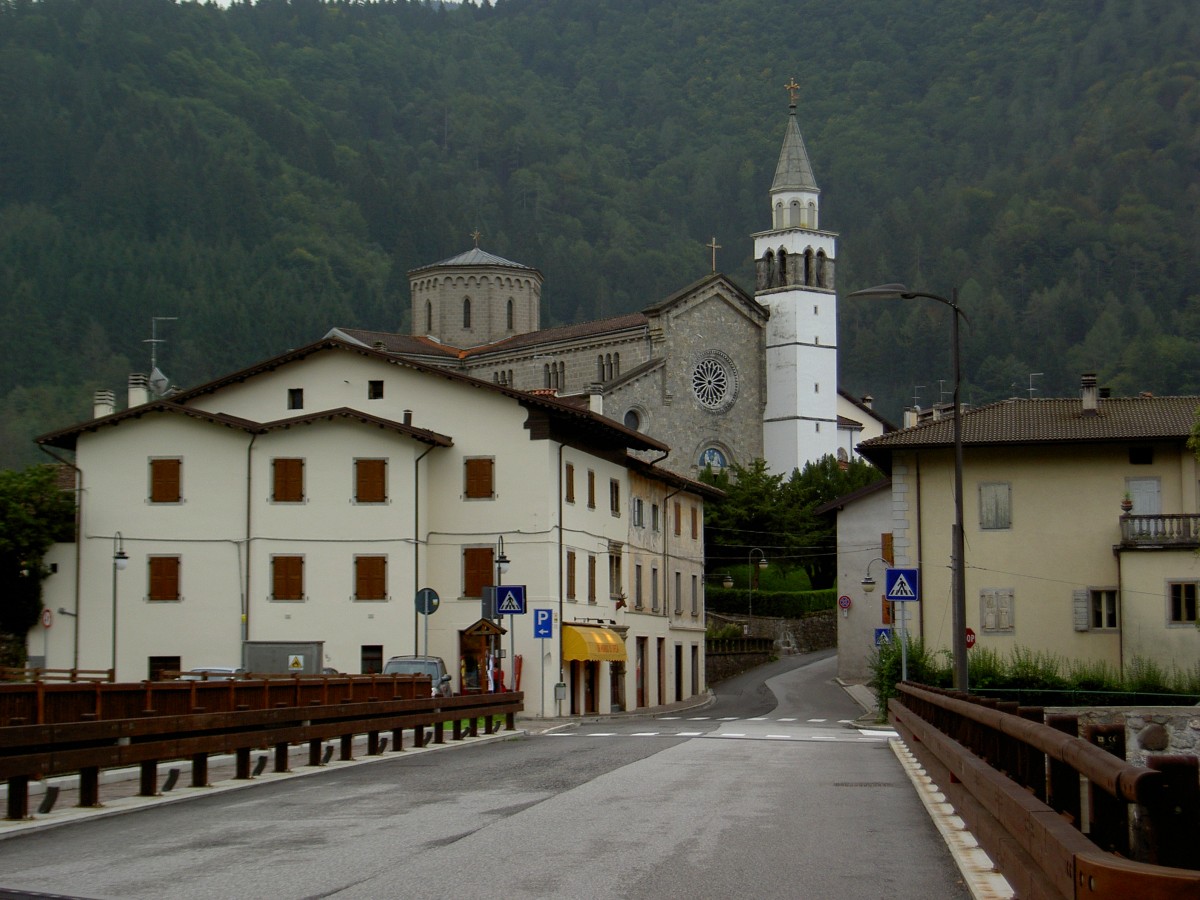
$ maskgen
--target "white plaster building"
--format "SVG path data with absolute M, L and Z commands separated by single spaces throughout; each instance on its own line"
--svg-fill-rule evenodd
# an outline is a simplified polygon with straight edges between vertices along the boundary
M 661 544 L 662 608 L 630 608 L 630 546 L 639 532 L 630 519 L 631 497 L 657 498 L 665 517 L 680 515 L 690 525 L 714 490 L 628 456 L 631 450 L 666 456 L 667 446 L 582 408 L 328 338 L 174 396 L 149 403 L 140 382 L 131 390 L 130 407 L 118 413 L 104 397 L 93 420 L 38 438 L 53 453 L 74 452 L 80 508 L 78 542 L 51 551 L 58 571 L 46 581 L 44 604 L 68 612 L 29 636 L 30 661 L 56 668 L 116 669 L 119 681 L 147 678 L 162 670 L 240 664 L 243 640 L 324 641 L 325 665 L 347 672 L 372 671 L 388 656 L 428 651 L 447 660 L 457 690 L 476 686 L 485 645 L 467 630 L 481 619 L 481 587 L 493 583 L 499 539 L 512 565 L 503 582 L 527 586 L 527 609 L 500 643 L 506 654 L 514 642 L 530 712 L 556 714 L 554 687 L 561 675 L 567 686 L 562 713 L 604 712 L 634 702 L 651 706 L 677 699 L 670 686 L 680 685 L 688 697 L 703 690 L 703 595 L 679 605 L 673 593 L 703 571 L 703 532 Z M 437 590 L 442 602 L 427 624 L 415 610 L 414 595 L 424 586 Z M 551 610 L 555 639 L 533 639 L 533 609 Z M 129 564 L 118 571 L 114 559 L 123 553 Z

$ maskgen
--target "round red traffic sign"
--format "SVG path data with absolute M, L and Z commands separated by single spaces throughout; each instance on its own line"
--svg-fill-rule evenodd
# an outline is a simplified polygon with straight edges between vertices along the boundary
M 838 599 L 838 604 L 841 609 L 845 610 L 849 609 L 852 603 L 851 597 L 847 595 L 841 595 Z
M 49 608 L 44 608 L 41 614 L 41 623 L 44 628 L 48 628 L 52 626 L 53 614 Z
M 968 649 L 972 648 L 975 644 L 976 638 L 976 634 L 972 628 L 966 628 L 965 644 Z

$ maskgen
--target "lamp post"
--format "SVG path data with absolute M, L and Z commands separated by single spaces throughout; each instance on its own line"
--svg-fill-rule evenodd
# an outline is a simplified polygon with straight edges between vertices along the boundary
M 901 680 L 907 682 L 907 632 L 906 628 L 907 618 L 907 610 L 903 603 L 898 611 L 901 622 L 901 659 L 902 663 Z M 870 574 L 871 566 L 877 562 L 882 562 L 886 566 L 891 566 L 887 559 L 880 557 L 868 561 L 866 573 L 861 582 L 861 586 L 864 592 L 870 594 L 877 584 Z
M 910 290 L 902 284 L 890 283 L 852 292 L 846 298 L 883 299 L 903 299 L 926 298 L 946 305 L 953 311 L 952 330 L 954 388 L 953 397 L 954 490 L 955 518 L 952 534 L 951 568 L 952 594 L 952 647 L 954 683 L 955 690 L 968 691 L 968 672 L 966 650 L 965 554 L 963 528 L 963 455 L 961 410 L 960 319 L 966 318 L 958 303 L 957 288 L 953 291 L 950 299 L 935 294 Z
M 123 537 L 118 530 L 113 536 L 112 599 L 112 626 L 111 645 L 113 680 L 116 682 L 118 637 L 118 572 L 124 570 L 128 563 L 128 556 L 123 547 Z
M 509 569 L 510 561 L 506 555 L 503 535 L 498 536 L 497 554 L 495 562 L 496 568 L 496 602 L 499 603 L 499 588 L 503 581 L 503 577 Z M 514 677 L 515 643 L 515 630 L 513 622 L 514 617 L 510 614 L 510 650 L 509 673 L 510 680 Z M 497 619 L 503 618 L 497 609 Z
M 749 586 L 748 603 L 748 631 L 752 630 L 753 620 L 753 592 L 755 579 L 754 562 L 755 554 L 758 554 L 758 560 L 757 565 L 760 570 L 764 569 L 768 566 L 764 551 L 758 548 L 753 548 L 748 555 L 749 568 L 748 569 Z

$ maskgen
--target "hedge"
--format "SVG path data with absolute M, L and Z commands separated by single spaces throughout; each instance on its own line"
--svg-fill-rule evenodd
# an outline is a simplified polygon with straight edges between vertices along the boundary
M 811 613 L 833 609 L 836 604 L 836 589 L 828 589 L 800 592 L 754 591 L 752 597 L 747 589 L 729 589 L 709 587 L 706 591 L 706 607 L 707 611 L 731 615 L 747 615 L 752 600 L 754 616 L 785 618 L 800 618 Z

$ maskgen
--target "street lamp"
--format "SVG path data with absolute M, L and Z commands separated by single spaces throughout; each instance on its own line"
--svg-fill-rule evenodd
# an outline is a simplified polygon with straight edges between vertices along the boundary
M 750 552 L 748 557 L 749 563 L 748 573 L 749 583 L 748 606 L 748 629 L 752 631 L 753 617 L 753 609 L 752 604 L 755 575 L 754 568 L 755 564 L 754 559 L 756 553 L 759 557 L 757 565 L 760 570 L 767 568 L 768 564 L 766 559 L 764 551 L 758 548 L 753 548 Z
M 935 294 L 909 290 L 903 284 L 890 283 L 852 292 L 846 298 L 883 299 L 903 299 L 926 298 L 946 305 L 953 310 L 952 331 L 954 383 L 953 403 L 954 483 L 955 518 L 952 535 L 951 571 L 952 585 L 952 650 L 955 690 L 968 691 L 968 673 L 966 649 L 965 553 L 963 527 L 963 453 L 960 390 L 961 386 L 960 343 L 960 319 L 966 318 L 958 303 L 957 288 L 953 291 L 950 299 Z
M 113 680 L 116 681 L 117 662 L 118 608 L 118 572 L 124 570 L 128 563 L 128 556 L 123 547 L 123 537 L 118 530 L 113 537 L 112 602 L 112 629 L 111 644 Z

